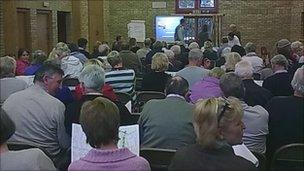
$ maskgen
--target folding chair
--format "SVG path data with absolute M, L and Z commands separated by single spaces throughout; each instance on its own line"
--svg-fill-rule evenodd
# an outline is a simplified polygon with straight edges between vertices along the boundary
M 141 91 L 143 92 L 138 92 L 138 93 L 135 100 L 134 109 L 135 112 L 141 112 L 142 109 L 144 104 L 150 100 L 153 99 L 163 99 L 167 96 L 165 94 L 161 92 L 151 91 Z
M 146 159 L 150 164 L 152 171 L 165 171 L 167 170 L 176 151 L 177 150 L 168 149 L 150 148 L 144 148 L 140 149 L 140 156 Z
M 274 153 L 271 163 L 271 170 L 273 171 L 284 170 L 290 170 L 295 171 L 299 170 L 300 171 L 304 170 L 304 144 L 302 143 L 295 143 L 291 144 L 285 145 L 281 147 Z
M 130 94 L 121 92 L 115 92 L 115 93 L 117 96 L 120 102 L 124 105 L 125 105 L 130 101 L 132 101 L 132 98 Z
M 98 97 L 105 97 L 101 94 L 85 94 L 84 97 L 84 101 L 89 101 L 93 100 Z
M 9 150 L 14 151 L 29 149 L 34 148 L 38 148 L 42 151 L 49 157 L 51 157 L 51 156 L 46 150 L 39 147 L 35 145 L 30 143 L 16 142 L 7 142 L 8 148 Z
M 62 84 L 63 86 L 74 87 L 80 83 L 78 79 L 76 78 L 64 78 L 62 82 Z

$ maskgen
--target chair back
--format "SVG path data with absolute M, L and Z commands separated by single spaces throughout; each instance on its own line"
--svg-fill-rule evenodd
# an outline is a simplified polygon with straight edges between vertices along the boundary
M 80 83 L 78 79 L 76 78 L 65 78 L 64 80 L 63 78 L 62 85 L 65 86 L 71 87 L 76 86 Z
M 51 157 L 51 156 L 46 150 L 39 147 L 35 145 L 30 143 L 16 142 L 7 142 L 8 149 L 12 151 L 25 150 L 25 149 L 38 148 L 42 151 L 49 157 Z
M 85 94 L 84 97 L 84 101 L 89 101 L 93 100 L 98 97 L 105 97 L 101 94 Z
M 155 170 L 159 171 L 159 170 L 163 171 L 167 170 L 176 151 L 176 150 L 167 149 L 149 148 L 144 148 L 140 149 L 140 156 L 146 159 L 150 164 L 152 171 L 156 171 Z
M 291 144 L 285 145 L 276 150 L 276 151 L 273 156 L 271 163 L 271 169 L 272 171 L 283 170 L 304 170 L 304 144 L 302 143 L 295 143 Z
M 130 101 L 132 101 L 132 98 L 130 94 L 121 92 L 115 92 L 115 93 L 117 96 L 120 102 L 124 105 L 125 105 Z
M 260 171 L 266 171 L 266 156 L 263 154 L 257 152 L 251 151 L 256 158 L 257 158 L 259 162 L 258 169 Z
M 144 104 L 150 100 L 153 99 L 162 99 L 166 98 L 166 95 L 165 94 L 161 92 L 151 91 L 142 91 L 138 93 L 136 97 L 135 102 L 134 109 L 135 107 L 135 112 L 141 112 L 142 109 Z

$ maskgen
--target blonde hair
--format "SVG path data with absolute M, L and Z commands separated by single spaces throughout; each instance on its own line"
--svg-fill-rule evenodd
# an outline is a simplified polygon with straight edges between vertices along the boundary
M 67 45 L 68 44 L 62 43 L 64 42 L 60 42 L 56 44 L 55 48 L 52 48 L 54 49 L 50 52 L 48 60 L 52 60 L 57 58 L 61 58 L 69 55 L 70 54 L 70 50 Z
M 241 57 L 238 53 L 234 52 L 229 52 L 231 53 L 227 53 L 225 57 L 226 62 L 225 63 L 226 72 L 227 70 L 229 71 L 233 71 L 235 70 L 235 66 L 240 60 L 241 62 Z
M 121 57 L 118 51 L 111 51 L 107 56 L 107 60 L 110 64 L 112 67 L 113 67 L 123 62 Z
M 89 65 L 96 65 L 102 68 L 104 68 L 104 65 L 100 60 L 96 59 L 89 59 L 84 63 L 84 67 L 88 66 Z
M 167 58 L 166 54 L 162 53 L 156 53 L 152 58 L 151 69 L 157 71 L 161 71 L 159 72 L 166 71 L 168 69 L 169 63 L 168 56 Z
M 221 138 L 219 132 L 219 128 L 224 129 L 232 122 L 238 121 L 242 119 L 243 115 L 243 109 L 239 100 L 233 97 L 229 97 L 228 99 L 218 98 L 212 98 L 204 100 L 200 100 L 195 104 L 194 111 L 194 124 L 195 132 L 197 136 L 197 140 L 199 144 L 206 148 L 214 148 L 216 144 Z
M 213 69 L 209 71 L 209 75 L 210 77 L 214 77 L 219 79 L 221 76 L 225 74 L 225 72 L 222 68 L 218 67 L 214 67 Z

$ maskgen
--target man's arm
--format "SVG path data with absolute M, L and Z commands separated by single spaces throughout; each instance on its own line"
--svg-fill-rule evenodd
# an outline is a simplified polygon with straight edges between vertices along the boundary
M 71 143 L 71 139 L 66 132 L 65 123 L 64 125 L 65 117 L 65 108 L 64 104 L 60 102 L 60 106 L 58 108 L 58 112 L 57 129 L 57 136 L 60 147 L 65 149 L 70 147 Z

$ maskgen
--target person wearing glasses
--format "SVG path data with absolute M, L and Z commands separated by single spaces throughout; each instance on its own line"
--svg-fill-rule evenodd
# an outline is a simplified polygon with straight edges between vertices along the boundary
M 30 64 L 29 58 L 30 56 L 30 52 L 28 50 L 24 49 L 19 49 L 18 52 L 18 56 L 16 62 L 16 75 L 24 75 L 25 70 Z
M 197 138 L 197 143 L 177 151 L 170 164 L 169 170 L 255 170 L 254 165 L 241 157 L 235 155 L 232 146 L 242 143 L 242 139 L 243 131 L 245 127 L 242 121 L 243 111 L 240 101 L 232 96 L 227 99 L 219 98 L 212 98 L 198 101 L 195 105 L 193 112 L 194 114 L 193 124 Z
M 65 108 L 64 104 L 54 97 L 52 96 L 61 85 L 62 77 L 64 74 L 62 70 L 57 66 L 50 64 L 45 64 L 36 73 L 34 79 L 34 85 L 26 89 L 13 94 L 4 102 L 2 107 L 16 125 L 16 131 L 9 141 L 13 142 L 30 143 L 48 152 L 56 167 L 60 167 L 58 163 L 60 162 L 65 155 L 66 149 L 70 147 L 70 139 L 66 131 L 64 124 L 65 117 L 64 116 Z
M 264 154 L 266 151 L 266 137 L 269 133 L 268 126 L 268 119 L 269 115 L 267 111 L 260 105 L 250 106 L 244 101 L 245 97 L 246 97 L 244 84 L 239 76 L 231 72 L 221 76 L 220 81 L 220 87 L 225 97 L 233 96 L 239 99 L 241 103 L 242 107 L 244 111 L 244 115 L 242 120 L 244 123 L 246 128 L 244 131 L 243 139 L 244 143 L 249 150 L 255 152 Z

